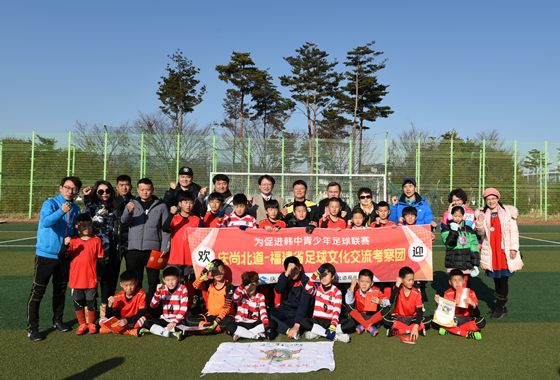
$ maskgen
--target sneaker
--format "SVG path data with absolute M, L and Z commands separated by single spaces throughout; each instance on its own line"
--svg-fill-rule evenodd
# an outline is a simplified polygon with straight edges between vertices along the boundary
M 480 332 L 474 332 L 470 331 L 468 332 L 467 333 L 467 339 L 473 339 L 478 341 L 482 339 L 481 334 Z
M 142 336 L 150 332 L 150 330 L 146 328 L 139 328 L 137 331 L 137 336 L 141 337 Z
M 294 337 L 293 339 L 296 340 L 301 340 L 302 335 L 301 334 L 299 331 Z
M 348 343 L 352 340 L 351 339 L 349 335 L 350 334 L 340 333 L 342 334 L 337 334 L 334 339 L 334 341 L 339 341 L 344 343 Z
M 34 342 L 43 340 L 43 338 L 40 334 L 38 329 L 33 330 L 29 331 L 28 331 L 27 335 L 30 340 L 34 341 Z
M 123 332 L 123 335 L 129 335 L 133 336 L 138 337 L 138 330 L 140 329 L 128 329 Z M 101 333 L 101 328 L 100 331 Z
M 399 335 L 398 329 L 389 328 L 387 331 L 387 336 L 390 337 L 398 337 Z
M 359 325 L 356 327 L 356 331 L 359 335 L 363 333 L 365 330 L 363 326 L 364 325 L 359 324 L 361 325 Z
M 451 335 L 451 333 L 443 328 L 440 328 L 439 331 L 439 335 Z
M 419 330 L 419 335 L 424 336 L 426 336 L 426 329 L 423 329 Z
M 88 323 L 88 329 L 90 334 L 96 334 L 98 331 L 96 325 L 94 323 L 90 323 L 89 325 Z
M 181 341 L 187 337 L 187 332 L 185 331 L 180 330 L 180 331 L 173 332 L 172 335 L 176 337 L 179 341 Z
M 240 336 L 238 335 L 233 335 L 233 337 L 232 337 L 234 341 L 236 341 L 240 340 Z
M 100 326 L 99 331 L 100 334 L 110 334 L 111 332 L 110 330 Z
M 319 339 L 320 336 L 319 335 L 314 333 L 310 331 L 307 331 L 305 334 L 305 338 L 309 340 L 315 339 Z
M 67 332 L 71 330 L 70 328 L 61 322 L 54 322 L 52 328 L 57 330 L 61 332 Z
M 256 335 L 256 340 L 265 340 L 266 338 L 266 337 L 265 333 L 259 333 L 257 334 Z
M 76 335 L 83 335 L 88 332 L 88 325 L 86 324 L 80 324 L 76 332 Z

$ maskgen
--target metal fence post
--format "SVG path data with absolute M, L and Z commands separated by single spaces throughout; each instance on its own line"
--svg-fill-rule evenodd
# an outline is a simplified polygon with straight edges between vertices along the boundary
M 32 144 L 31 159 L 30 180 L 29 204 L 29 213 L 28 218 L 31 219 L 32 217 L 33 191 L 33 186 L 34 166 L 34 162 L 35 156 L 34 158 L 35 148 L 35 131 L 33 131 L 32 138 Z
M 545 141 L 545 151 L 544 155 L 545 161 L 545 165 L 544 192 L 544 203 L 545 217 L 545 221 L 549 220 L 548 219 L 548 208 L 547 210 L 548 202 L 548 152 L 547 141 Z
M 420 188 L 421 168 L 421 164 L 420 160 L 421 154 L 421 137 L 422 131 L 420 131 L 418 139 L 417 153 L 416 151 L 417 157 L 416 167 L 417 172 L 415 178 L 417 184 L 417 188 L 418 192 L 420 192 Z
M 514 186 L 513 190 L 514 196 L 513 195 L 514 201 L 514 207 L 517 207 L 516 203 L 517 201 L 517 140 L 515 140 L 514 143 Z
M 74 176 L 75 172 L 76 154 L 76 146 L 74 143 L 72 146 L 72 156 L 73 154 L 72 161 L 72 176 Z
M 319 172 L 318 159 L 318 155 L 319 151 L 318 148 L 319 146 L 318 137 L 316 137 L 316 141 L 315 151 L 316 149 L 315 157 L 316 161 L 315 168 L 315 174 L 318 174 Z M 318 204 L 319 181 L 319 177 L 317 176 L 316 176 L 316 201 Z
M 180 161 L 180 130 L 178 125 L 177 128 L 177 137 L 176 156 L 176 183 L 178 183 L 179 182 L 178 177 L 179 177 Z
M 478 185 L 479 189 L 478 194 L 478 207 L 481 207 L 482 199 L 482 191 L 481 193 L 482 185 L 482 150 L 479 150 L 479 173 L 478 171 L 479 176 Z
M 0 141 L 0 211 L 1 213 L 2 197 L 2 169 L 3 151 L 3 141 Z
M 104 123 L 105 132 L 105 136 L 104 155 L 104 163 L 103 180 L 105 180 L 106 182 L 107 172 L 107 151 L 108 137 L 108 133 L 106 125 Z
M 217 172 L 217 153 L 216 138 L 216 134 L 214 126 L 212 127 L 213 133 L 213 146 L 212 167 L 212 171 Z
M 540 201 L 539 208 L 540 216 L 544 215 L 543 214 L 543 164 L 542 166 L 543 160 L 543 153 L 541 152 L 539 156 L 539 171 L 540 175 L 539 182 L 539 197 Z
M 281 166 L 282 174 L 284 174 L 285 170 L 285 138 L 284 129 L 282 132 L 282 151 Z M 282 176 L 281 181 L 281 197 L 284 198 L 284 176 Z
M 453 189 L 453 155 L 454 153 L 453 148 L 455 132 L 454 130 L 451 137 L 450 154 L 450 193 Z
M 71 160 L 71 136 L 72 132 L 70 131 L 69 130 L 68 142 L 68 146 L 67 165 L 67 176 L 70 176 Z

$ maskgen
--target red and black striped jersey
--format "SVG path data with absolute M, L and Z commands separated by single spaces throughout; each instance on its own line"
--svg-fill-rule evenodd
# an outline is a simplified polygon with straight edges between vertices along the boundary
M 165 284 L 161 289 L 162 290 L 156 292 L 151 300 L 150 307 L 153 308 L 157 307 L 161 301 L 163 307 L 163 314 L 159 317 L 170 323 L 177 323 L 185 319 L 188 311 L 188 291 L 185 285 L 181 284 L 171 293 Z
M 306 292 L 315 297 L 314 309 L 313 310 L 313 318 L 323 318 L 331 320 L 331 324 L 337 326 L 339 322 L 342 300 L 342 294 L 338 288 L 334 285 L 332 285 L 327 289 L 320 283 L 314 283 L 317 278 L 313 273 L 305 288 Z
M 401 287 L 398 293 L 397 298 L 395 302 L 395 308 L 392 314 L 397 315 L 403 317 L 412 317 L 416 315 L 416 310 L 423 307 L 422 298 L 420 291 L 414 287 L 412 288 L 408 297 L 405 296 L 404 291 L 404 287 Z
M 226 216 L 221 223 L 217 223 L 221 226 L 219 227 L 228 228 L 238 228 L 241 226 L 245 226 L 248 228 L 252 228 L 257 229 L 257 224 L 255 218 L 248 214 L 243 215 L 245 216 L 239 217 L 235 213 Z

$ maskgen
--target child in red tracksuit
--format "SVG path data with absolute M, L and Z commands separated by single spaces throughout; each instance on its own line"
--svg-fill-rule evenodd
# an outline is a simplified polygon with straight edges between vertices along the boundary
M 97 333 L 97 328 L 95 324 L 97 317 L 97 288 L 99 279 L 102 277 L 104 264 L 104 252 L 101 240 L 93 235 L 93 227 L 92 220 L 89 214 L 80 214 L 77 218 L 76 228 L 79 232 L 79 237 L 71 238 L 67 236 L 64 240 L 63 245 L 58 255 L 60 259 L 67 259 L 71 260 L 68 286 L 72 289 L 72 297 L 78 321 L 80 325 L 76 331 L 76 335 L 82 335 L 89 331 L 90 335 Z M 89 323 L 86 323 L 85 312 L 86 305 L 88 308 L 88 315 Z
M 348 227 L 344 219 L 339 215 L 342 210 L 342 202 L 340 198 L 333 197 L 329 199 L 327 205 L 328 213 L 323 214 L 321 222 L 321 228 L 335 229 L 337 232 Z
M 258 340 L 264 338 L 271 340 L 275 339 L 275 332 L 277 325 L 274 320 L 269 320 L 266 308 L 266 303 L 264 295 L 256 291 L 259 284 L 259 276 L 257 272 L 253 271 L 242 272 L 241 278 L 243 282 L 235 291 L 232 299 L 238 306 L 237 312 L 235 316 L 235 321 L 227 324 L 226 331 L 228 334 L 233 336 L 233 340 L 236 341 L 242 338 Z
M 122 290 L 115 295 L 108 298 L 108 307 L 106 312 L 106 316 L 100 319 L 100 327 L 99 332 L 102 334 L 108 334 L 112 332 L 106 326 L 106 321 L 112 317 L 116 317 L 118 320 L 117 325 L 124 328 L 118 334 L 137 336 L 139 329 L 143 326 L 146 319 L 150 317 L 147 313 L 146 291 L 138 287 L 137 274 L 131 270 L 127 270 L 120 275 L 120 285 Z
M 363 332 L 367 332 L 373 336 L 376 336 L 378 332 L 376 326 L 383 320 L 383 316 L 390 312 L 390 301 L 378 287 L 374 286 L 374 276 L 372 271 L 368 269 L 362 269 L 359 273 L 358 278 L 353 278 L 345 298 L 346 303 L 358 334 L 362 334 Z
M 342 300 L 342 295 L 340 291 L 332 282 L 337 272 L 331 263 L 325 263 L 318 268 L 311 277 L 305 287 L 305 291 L 315 298 L 312 318 L 306 318 L 302 320 L 300 324 L 301 330 L 306 331 L 305 335 L 306 339 L 317 339 L 321 336 L 334 341 L 351 342 L 348 333 L 354 330 L 353 324 L 351 320 L 346 319 L 339 323 Z M 320 282 L 316 283 L 317 278 L 320 278 Z
M 441 335 L 452 334 L 459 335 L 468 339 L 482 340 L 480 331 L 485 325 L 486 321 L 481 315 L 478 306 L 478 300 L 474 291 L 469 288 L 468 297 L 464 300 L 469 306 L 466 308 L 456 307 L 455 312 L 455 317 L 456 327 L 440 327 L 439 334 Z M 456 297 L 456 291 L 457 287 L 463 288 L 465 282 L 464 275 L 460 269 L 452 269 L 449 274 L 449 280 L 450 288 L 444 293 L 444 298 L 448 300 L 455 301 Z M 435 299 L 436 303 L 439 303 L 440 296 L 436 294 Z
M 371 223 L 370 227 L 374 228 L 391 227 L 396 228 L 397 224 L 393 222 L 388 219 L 391 212 L 389 204 L 384 201 L 382 201 L 377 204 L 377 209 L 378 219 Z
M 269 232 L 277 232 L 282 228 L 286 228 L 286 223 L 279 218 L 280 213 L 279 204 L 277 200 L 271 200 L 266 203 L 266 209 L 267 219 L 263 220 L 259 223 L 259 228 L 265 229 Z
M 208 197 L 208 205 L 211 211 L 207 211 L 203 218 L 202 225 L 206 228 L 220 228 L 222 222 L 225 215 L 225 211 L 221 210 L 223 204 L 225 199 L 223 195 L 216 192 L 212 192 Z
M 422 297 L 420 291 L 414 287 L 414 273 L 410 267 L 402 267 L 399 272 L 399 276 L 396 281 L 396 285 L 393 289 L 390 300 L 391 304 L 396 306 L 391 314 L 384 317 L 383 323 L 387 330 L 387 337 L 410 334 L 413 340 L 417 340 L 419 334 L 425 336 L 425 330 L 429 329 L 431 318 L 423 316 L 423 308 Z

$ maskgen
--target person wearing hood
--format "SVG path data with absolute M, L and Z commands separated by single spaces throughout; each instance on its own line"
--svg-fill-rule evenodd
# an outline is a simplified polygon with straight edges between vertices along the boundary
M 121 218 L 124 227 L 129 227 L 128 244 L 128 250 L 126 260 L 127 269 L 132 270 L 137 273 L 138 283 L 138 287 L 142 288 L 142 281 L 144 274 L 144 267 L 148 278 L 148 300 L 152 299 L 159 281 L 159 270 L 145 267 L 147 266 L 152 250 L 158 251 L 162 251 L 162 256 L 166 256 L 170 250 L 170 233 L 162 231 L 162 228 L 169 215 L 169 211 L 167 205 L 160 199 L 153 195 L 154 188 L 151 180 L 147 178 L 143 178 L 138 181 L 137 192 L 139 196 L 128 203 Z
M 417 193 L 417 186 L 414 178 L 404 178 L 402 188 L 403 193 L 399 199 L 395 195 L 392 199 L 391 213 L 388 219 L 397 224 L 402 220 L 402 212 L 404 208 L 410 206 L 417 209 L 417 218 L 416 225 L 429 225 L 433 228 L 437 227 L 437 223 L 435 222 L 431 208 L 424 198 Z
M 191 192 L 196 200 L 192 213 L 194 215 L 199 215 L 202 211 L 202 204 L 197 198 L 199 197 L 199 193 L 206 194 L 207 190 L 207 187 L 203 188 L 193 181 L 194 172 L 190 167 L 181 167 L 178 174 L 178 183 L 171 182 L 170 187 L 165 194 L 163 200 L 169 209 L 174 206 L 178 206 L 178 195 L 183 191 Z
M 509 288 L 509 278 L 513 276 L 516 271 L 521 270 L 524 264 L 519 251 L 519 235 L 517 223 L 518 211 L 516 207 L 502 204 L 499 200 L 501 194 L 494 188 L 489 188 L 484 191 L 483 195 L 485 206 L 475 211 L 477 234 L 483 238 L 482 247 L 480 255 L 480 267 L 486 270 L 486 275 L 494 280 L 495 288 L 496 305 L 494 310 L 489 312 L 493 320 L 498 320 L 509 314 L 507 308 Z

